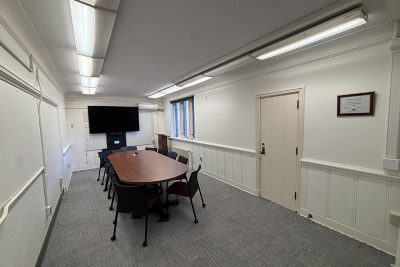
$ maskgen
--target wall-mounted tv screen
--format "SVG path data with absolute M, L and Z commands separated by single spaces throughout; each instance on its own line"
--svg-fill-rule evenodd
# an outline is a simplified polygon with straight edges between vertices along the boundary
M 138 107 L 126 107 L 104 106 L 88 106 L 89 128 L 90 133 L 114 133 L 135 131 L 139 131 L 139 118 Z

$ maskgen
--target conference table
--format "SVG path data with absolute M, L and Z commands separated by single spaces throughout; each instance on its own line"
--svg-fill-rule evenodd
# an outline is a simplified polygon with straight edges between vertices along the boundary
M 130 151 L 114 153 L 108 156 L 110 162 L 120 181 L 129 184 L 157 184 L 177 179 L 186 174 L 188 170 L 188 166 L 178 161 L 156 152 L 148 150 Z
M 161 184 L 173 180 L 177 180 L 187 173 L 188 169 L 188 166 L 178 161 L 151 150 L 138 150 L 134 151 L 118 152 L 107 156 L 120 181 L 127 184 Z M 164 214 L 160 214 L 161 219 L 165 221 L 168 220 L 168 216 Z M 165 200 L 165 204 L 169 205 Z

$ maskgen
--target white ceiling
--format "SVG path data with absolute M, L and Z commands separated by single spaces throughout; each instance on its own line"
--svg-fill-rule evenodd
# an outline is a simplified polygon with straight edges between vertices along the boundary
M 325 7 L 347 1 L 321 0 L 251 0 L 243 1 L 221 0 L 153 0 L 121 0 L 118 13 L 97 91 L 99 95 L 128 96 L 145 96 L 196 70 L 225 56 L 232 55 L 241 48 L 250 46 L 260 39 Z M 20 0 L 38 34 L 64 80 L 67 92 L 79 92 L 79 76 L 68 0 Z

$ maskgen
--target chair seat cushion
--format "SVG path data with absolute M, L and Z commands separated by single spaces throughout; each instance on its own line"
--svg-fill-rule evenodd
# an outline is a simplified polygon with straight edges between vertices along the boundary
M 187 197 L 189 196 L 188 189 L 188 183 L 186 182 L 174 182 L 167 190 L 168 194 L 173 194 Z
M 150 193 L 148 197 L 148 207 L 149 209 L 153 207 L 156 202 L 157 202 L 160 196 L 159 194 L 154 193 Z

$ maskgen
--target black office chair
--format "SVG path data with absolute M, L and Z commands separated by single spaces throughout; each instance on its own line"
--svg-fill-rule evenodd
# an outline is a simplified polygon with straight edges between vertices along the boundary
M 99 170 L 98 175 L 97 181 L 101 180 L 100 179 L 100 175 L 102 167 L 103 168 L 105 169 L 106 160 L 107 156 L 111 154 L 112 153 L 111 150 L 107 149 L 104 149 L 100 152 L 98 152 L 98 156 L 100 160 Z M 103 179 L 104 179 L 105 171 L 104 169 Z
M 148 150 L 157 152 L 157 148 L 150 147 L 146 147 L 145 150 Z
M 111 176 L 112 182 L 116 191 L 117 197 L 117 206 L 116 211 L 115 218 L 113 222 L 114 226 L 113 236 L 110 238 L 113 242 L 116 238 L 116 230 L 118 219 L 118 213 L 133 213 L 136 215 L 141 215 L 146 216 L 145 227 L 145 238 L 142 244 L 143 248 L 147 246 L 147 237 L 148 215 L 149 211 L 154 205 L 158 203 L 160 209 L 161 208 L 160 199 L 160 194 L 151 193 L 150 194 L 145 185 L 131 186 L 122 185 L 114 175 Z
M 168 152 L 168 150 L 158 149 L 158 153 L 162 154 L 163 155 L 167 156 Z
M 128 151 L 133 151 L 137 150 L 137 146 L 124 146 L 126 147 L 121 147 L 120 150 L 121 152 Z
M 183 156 L 179 155 L 178 159 L 177 160 L 182 163 L 186 165 L 187 163 L 188 165 L 188 158 L 187 158 Z
M 176 160 L 176 159 L 178 155 L 176 152 L 172 151 L 168 151 L 167 153 L 167 157 L 168 157 L 172 159 Z
M 201 165 L 200 164 L 197 170 L 192 172 L 189 181 L 184 182 L 180 181 L 178 182 L 174 182 L 171 186 L 167 188 L 167 204 L 168 202 L 168 197 L 170 194 L 174 194 L 180 196 L 189 197 L 193 212 L 195 218 L 194 223 L 198 223 L 198 220 L 195 211 L 192 199 L 198 190 L 201 196 L 202 204 L 203 209 L 206 205 L 204 202 L 203 198 L 198 181 L 198 173 L 201 169 Z M 168 213 L 168 204 L 166 205 L 167 209 L 167 215 Z

